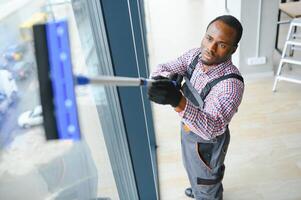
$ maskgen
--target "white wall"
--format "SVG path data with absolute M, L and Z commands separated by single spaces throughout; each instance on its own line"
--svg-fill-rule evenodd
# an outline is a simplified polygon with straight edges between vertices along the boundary
M 259 56 L 265 56 L 267 59 L 267 63 L 264 65 L 258 65 L 250 66 L 246 63 L 248 58 L 256 56 L 257 22 L 258 16 L 259 0 L 255 0 L 251 1 L 243 0 L 241 7 L 241 18 L 244 28 L 244 32 L 243 37 L 241 43 L 240 56 L 240 60 L 239 64 L 241 67 L 241 71 L 245 74 L 271 72 L 273 71 L 272 60 L 274 48 L 276 32 L 276 28 L 279 0 L 262 0 L 262 12 L 261 23 Z
M 225 7 L 225 0 L 204 0 L 204 6 L 206 21 L 210 22 L 214 18 L 219 15 L 226 14 L 230 14 L 234 16 L 240 20 L 243 26 L 244 30 L 241 42 L 237 51 L 232 58 L 233 62 L 240 70 L 244 74 L 262 73 L 267 72 L 272 72 L 272 61 L 276 31 L 276 25 L 278 8 L 279 0 L 262 0 L 261 26 L 260 27 L 261 29 L 260 34 L 259 57 L 264 56 L 267 58 L 267 63 L 263 65 L 248 65 L 247 61 L 249 57 L 250 58 L 256 57 L 256 50 L 257 30 L 259 6 L 259 0 L 228 0 L 227 2 L 228 12 L 226 12 Z
M 204 4 L 203 0 L 145 0 L 145 5 L 147 29 L 147 38 L 148 42 L 150 66 L 151 70 L 158 64 L 166 62 L 176 58 L 190 49 L 199 47 L 202 39 L 205 32 L 207 23 L 204 22 Z
M 175 58 L 190 48 L 198 47 L 205 32 L 207 24 L 213 19 L 219 15 L 230 14 L 234 16 L 240 20 L 244 29 L 242 39 L 236 52 L 232 57 L 233 62 L 240 70 L 244 75 L 262 73 L 268 72 L 272 75 L 272 61 L 276 31 L 276 25 L 279 0 L 262 0 L 262 9 L 259 56 L 265 56 L 267 59 L 267 63 L 263 65 L 255 65 L 249 66 L 247 63 L 248 58 L 256 57 L 257 22 L 258 16 L 259 0 L 227 0 L 228 11 L 225 10 L 225 0 L 145 0 L 146 6 L 148 37 L 148 41 L 150 53 L 150 61 L 152 67 L 160 63 Z

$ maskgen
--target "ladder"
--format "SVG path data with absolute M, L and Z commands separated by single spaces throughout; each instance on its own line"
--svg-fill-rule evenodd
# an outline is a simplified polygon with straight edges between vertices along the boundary
M 278 81 L 286 81 L 301 84 L 301 79 L 298 79 L 282 75 L 281 76 L 281 71 L 283 67 L 284 64 L 290 64 L 301 65 L 301 60 L 297 60 L 294 58 L 292 58 L 293 52 L 295 50 L 300 50 L 301 48 L 301 41 L 297 41 L 296 38 L 297 37 L 295 33 L 294 33 L 297 28 L 297 27 L 301 27 L 301 18 L 296 18 L 291 21 L 289 29 L 284 47 L 281 57 L 274 83 L 272 91 L 275 92 Z M 286 54 L 287 50 L 289 50 L 289 55 Z

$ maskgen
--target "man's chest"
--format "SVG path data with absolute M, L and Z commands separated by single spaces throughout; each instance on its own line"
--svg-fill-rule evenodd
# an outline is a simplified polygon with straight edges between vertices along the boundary
M 203 89 L 204 89 L 206 85 L 212 81 L 217 78 L 219 78 L 218 74 L 213 75 L 209 75 L 203 71 L 203 69 L 197 65 L 197 66 L 193 72 L 191 77 L 190 80 L 190 81 L 192 85 L 198 92 L 199 93 L 201 93 Z

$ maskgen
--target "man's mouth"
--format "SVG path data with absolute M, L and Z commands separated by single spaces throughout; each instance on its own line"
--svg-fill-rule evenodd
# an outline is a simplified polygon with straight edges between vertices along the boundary
M 203 53 L 204 58 L 208 59 L 212 59 L 214 56 L 210 53 L 206 51 L 204 51 L 204 55 Z

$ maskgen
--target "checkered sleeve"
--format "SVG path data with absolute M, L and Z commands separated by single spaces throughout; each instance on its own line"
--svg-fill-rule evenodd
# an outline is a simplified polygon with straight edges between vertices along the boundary
M 159 64 L 153 72 L 152 71 L 151 77 L 159 76 L 160 75 L 166 77 L 167 77 L 171 74 L 175 74 L 175 73 L 179 74 L 184 75 L 190 62 L 193 57 L 199 50 L 199 48 L 194 48 L 196 49 L 192 49 L 182 55 L 175 60 L 163 64 Z
M 182 118 L 182 121 L 194 132 L 203 138 L 207 140 L 214 138 L 219 135 L 223 134 L 227 126 L 234 115 L 237 111 L 242 99 L 244 89 L 244 85 L 241 81 L 234 79 L 230 79 L 219 83 L 221 84 L 216 85 L 218 88 L 210 98 L 209 94 L 205 101 L 205 105 L 203 109 L 200 109 L 194 106 L 191 102 L 187 101 L 186 107 L 183 111 L 179 113 Z

